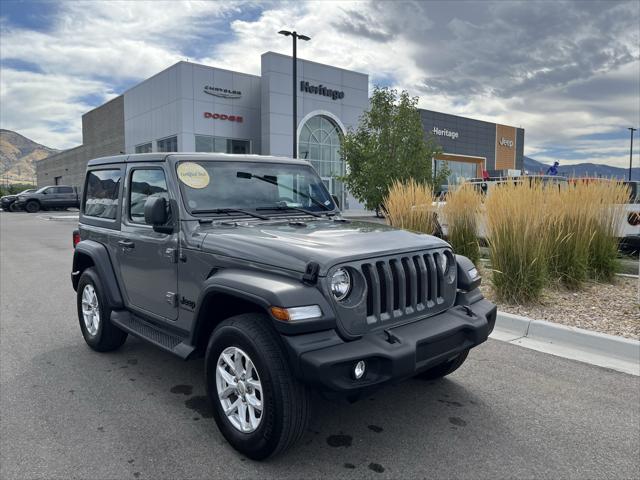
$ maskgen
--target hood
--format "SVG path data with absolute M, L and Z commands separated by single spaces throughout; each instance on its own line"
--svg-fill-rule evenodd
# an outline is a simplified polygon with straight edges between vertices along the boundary
M 336 264 L 353 260 L 446 246 L 446 242 L 434 236 L 413 233 L 383 225 L 366 222 L 339 222 L 322 219 L 291 225 L 289 220 L 265 223 L 242 223 L 235 226 L 215 224 L 202 226 L 201 233 L 206 234 L 202 244 L 202 249 L 208 252 L 240 258 L 245 260 L 303 272 L 309 262 L 317 262 L 320 266 L 320 275 L 324 276 L 329 268 Z
M 17 198 L 18 195 L 14 194 L 12 195 L 8 195 L 0 197 L 0 200 L 11 200 Z

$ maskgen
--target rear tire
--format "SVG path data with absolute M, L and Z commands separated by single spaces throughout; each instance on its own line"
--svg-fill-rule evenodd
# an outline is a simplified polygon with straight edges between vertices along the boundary
M 106 301 L 101 281 L 96 271 L 92 268 L 88 268 L 82 274 L 78 283 L 77 292 L 77 307 L 80 326 L 84 339 L 89 347 L 100 352 L 106 352 L 118 349 L 126 340 L 128 334 L 112 324 L 110 320 L 111 310 Z
M 463 364 L 467 357 L 469 352 L 469 348 L 452 359 L 422 372 L 414 377 L 426 380 L 432 380 L 444 377 L 452 373 L 459 368 Z
M 26 203 L 25 210 L 29 213 L 36 213 L 40 210 L 41 206 L 40 206 L 39 202 L 35 201 L 36 200 L 31 200 Z
M 205 359 L 205 377 L 208 395 L 213 405 L 214 418 L 221 432 L 231 446 L 251 459 L 261 460 L 284 451 L 301 439 L 307 428 L 310 403 L 309 393 L 306 387 L 294 377 L 279 338 L 271 323 L 271 319 L 265 315 L 253 313 L 235 316 L 223 321 L 214 331 L 209 341 Z M 258 396 L 261 410 L 248 411 L 248 405 L 254 405 Z M 234 359 L 236 354 L 240 355 L 240 365 L 225 360 L 224 353 L 227 359 Z M 229 416 L 224 410 L 223 401 L 230 410 Z M 246 383 L 245 378 L 243 366 L 247 366 Z M 234 384 L 235 372 L 240 372 Z M 225 396 L 224 391 L 233 391 Z M 220 367 L 224 370 L 223 375 L 219 371 Z M 259 421 L 255 422 L 259 412 Z M 236 402 L 241 402 L 234 408 Z

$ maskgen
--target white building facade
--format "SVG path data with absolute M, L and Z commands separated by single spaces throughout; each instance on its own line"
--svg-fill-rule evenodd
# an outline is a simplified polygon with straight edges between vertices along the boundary
M 144 81 L 124 93 L 124 127 L 125 153 L 138 153 L 159 151 L 248 153 L 270 155 L 291 156 L 293 145 L 293 97 L 292 58 L 269 51 L 261 56 L 261 77 L 187 62 L 180 62 Z M 297 117 L 298 157 L 308 159 L 314 166 L 331 192 L 339 197 L 346 208 L 358 208 L 359 204 L 346 194 L 338 177 L 345 173 L 345 164 L 339 153 L 341 137 L 350 127 L 356 127 L 360 116 L 368 107 L 368 75 L 339 68 L 299 59 L 297 63 Z

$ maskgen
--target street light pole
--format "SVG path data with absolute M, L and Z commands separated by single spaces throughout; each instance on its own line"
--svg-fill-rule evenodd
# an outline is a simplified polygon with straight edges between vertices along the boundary
M 633 156 L 632 158 L 633 144 L 633 132 L 638 130 L 632 127 L 627 127 L 630 131 L 630 160 L 629 171 L 628 180 L 631 181 L 632 175 L 632 162 Z
M 299 34 L 295 31 L 289 32 L 291 31 L 282 30 L 277 33 L 292 37 L 293 45 L 292 68 L 292 83 L 293 105 L 292 138 L 293 136 L 293 158 L 297 158 L 297 39 L 305 41 L 311 40 L 309 36 Z

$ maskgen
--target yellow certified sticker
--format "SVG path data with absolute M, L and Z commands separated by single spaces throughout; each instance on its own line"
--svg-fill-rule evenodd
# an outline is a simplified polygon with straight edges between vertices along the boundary
M 178 165 L 177 169 L 177 173 L 179 180 L 189 187 L 196 189 L 201 189 L 207 187 L 210 182 L 210 178 L 208 172 L 199 164 L 191 162 L 183 162 Z

